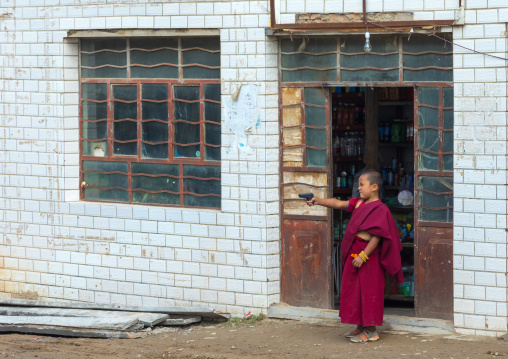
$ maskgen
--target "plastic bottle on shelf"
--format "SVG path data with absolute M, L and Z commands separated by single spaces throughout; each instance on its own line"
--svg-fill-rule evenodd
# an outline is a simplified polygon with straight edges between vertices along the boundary
M 390 169 L 388 172 L 388 184 L 389 186 L 393 186 L 394 184 L 394 174 Z
M 334 102 L 332 108 L 332 128 L 335 129 L 337 128 L 337 104 L 338 103 Z
M 339 187 L 346 188 L 347 188 L 347 174 L 345 171 L 341 173 L 341 186 Z
M 357 156 L 357 143 L 358 139 L 357 136 L 357 132 L 352 132 L 351 141 L 351 152 L 350 156 Z
M 337 122 L 339 126 L 343 125 L 343 105 L 340 101 L 337 110 Z
M 361 156 L 363 156 L 364 152 L 364 143 L 365 137 L 364 132 L 360 132 L 359 137 L 358 154 Z
M 340 156 L 340 141 L 339 136 L 336 136 L 333 145 L 333 157 L 337 157 Z
M 390 142 L 391 138 L 391 128 L 389 123 L 387 122 L 385 122 L 384 127 L 384 131 L 383 142 Z
M 391 166 L 391 170 L 394 172 L 398 171 L 397 170 L 397 162 L 398 164 L 397 158 L 393 157 L 392 159 Z
M 344 133 L 340 140 L 340 150 L 341 156 L 347 156 L 346 146 L 347 146 L 346 140 L 347 136 L 347 133 Z
M 354 107 L 354 123 L 357 125 L 359 125 L 361 121 L 361 110 L 359 106 L 358 105 Z

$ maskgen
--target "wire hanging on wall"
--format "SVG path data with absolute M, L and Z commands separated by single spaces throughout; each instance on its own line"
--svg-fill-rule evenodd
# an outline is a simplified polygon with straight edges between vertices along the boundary
M 460 47 L 469 51 L 479 54 L 483 54 L 483 55 L 499 59 L 504 61 L 508 61 L 508 58 L 505 58 L 498 56 L 475 50 L 446 39 L 433 33 L 421 33 L 399 29 L 393 28 L 373 22 L 369 21 L 365 21 L 366 24 L 370 24 L 375 26 L 393 31 L 407 33 L 411 36 L 412 34 L 419 35 L 429 36 L 435 37 L 441 40 L 454 46 Z

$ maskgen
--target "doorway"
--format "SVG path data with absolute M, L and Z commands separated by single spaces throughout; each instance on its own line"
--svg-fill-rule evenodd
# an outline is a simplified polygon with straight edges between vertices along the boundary
M 414 193 L 414 87 L 372 87 L 367 89 L 363 87 L 332 87 L 331 102 L 333 170 L 333 197 L 344 201 L 359 196 L 356 187 L 357 178 L 363 169 L 376 169 L 382 174 L 384 187 L 382 193 L 382 200 L 389 208 L 396 222 L 403 249 L 401 254 L 404 282 L 400 288 L 392 277 L 387 276 L 385 284 L 385 308 L 392 313 L 395 307 L 397 312 L 407 315 L 414 315 L 414 263 L 415 240 L 414 221 L 415 216 Z M 351 214 L 345 211 L 333 210 L 334 283 L 334 306 L 337 310 L 340 302 L 340 245 Z

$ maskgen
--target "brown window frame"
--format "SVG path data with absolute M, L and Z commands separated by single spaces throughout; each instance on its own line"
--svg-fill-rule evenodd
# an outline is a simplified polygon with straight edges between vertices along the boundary
M 178 40 L 179 47 L 178 64 L 178 79 L 130 78 L 130 41 L 127 37 L 127 78 L 81 78 L 81 41 L 79 52 L 80 69 L 79 78 L 79 120 L 80 142 L 79 146 L 80 156 L 80 200 L 104 203 L 129 204 L 186 208 L 220 209 L 220 202 L 218 207 L 194 206 L 185 205 L 184 196 L 188 194 L 199 197 L 213 196 L 221 198 L 221 194 L 212 193 L 206 194 L 200 194 L 184 190 L 184 179 L 194 179 L 206 181 L 221 181 L 221 177 L 208 177 L 184 176 L 184 169 L 185 165 L 218 167 L 220 172 L 221 160 L 205 160 L 205 147 L 221 148 L 221 144 L 213 144 L 205 143 L 205 124 L 209 123 L 220 126 L 221 122 L 205 120 L 205 102 L 220 104 L 221 102 L 205 98 L 205 85 L 221 85 L 220 78 L 214 79 L 183 79 L 183 68 L 187 66 L 198 66 L 213 69 L 220 69 L 220 66 L 210 66 L 195 64 L 182 65 L 181 36 Z M 153 100 L 142 99 L 141 88 L 142 84 L 168 84 L 168 159 L 142 158 L 142 143 L 147 142 L 142 140 L 142 123 L 150 120 L 142 120 L 141 102 L 157 102 Z M 199 102 L 200 108 L 200 120 L 191 124 L 199 124 L 200 142 L 182 144 L 185 145 L 200 145 L 200 158 L 182 157 L 174 156 L 175 145 L 183 145 L 175 140 L 175 123 L 188 121 L 174 118 L 174 107 L 175 103 L 174 88 L 185 86 L 199 86 L 200 95 L 198 101 L 175 100 L 185 102 Z M 133 193 L 140 190 L 133 189 L 132 182 L 133 176 L 157 177 L 154 175 L 137 172 L 133 175 L 132 168 L 132 163 L 145 163 L 177 165 L 179 169 L 178 176 L 166 175 L 179 181 L 179 192 L 164 190 L 155 191 L 141 190 L 141 192 L 179 194 L 180 204 L 146 203 L 133 201 Z M 137 85 L 137 97 L 135 101 L 137 105 L 137 117 L 135 121 L 137 128 L 137 155 L 115 155 L 113 149 L 113 142 L 120 142 L 113 137 L 113 123 L 120 120 L 113 120 L 113 87 L 119 85 Z M 122 175 L 128 176 L 128 189 L 121 187 L 108 187 L 90 186 L 84 180 L 84 174 L 90 172 L 106 174 L 119 173 L 119 172 L 106 172 L 93 170 L 83 171 L 83 161 L 104 162 L 119 162 L 126 163 L 128 167 L 128 173 L 121 172 Z M 83 137 L 83 122 L 98 122 L 104 120 L 87 120 L 83 118 L 83 101 L 107 102 L 107 139 L 90 140 Z M 119 189 L 128 192 L 129 201 L 115 201 L 86 199 L 84 195 L 85 188 L 96 188 L 104 190 Z M 107 100 L 90 100 L 82 97 L 82 84 L 107 84 Z M 101 156 L 91 156 L 83 154 L 83 141 L 92 142 L 107 141 L 107 155 Z M 220 51 L 210 51 L 195 46 L 192 50 L 201 50 L 220 53 Z

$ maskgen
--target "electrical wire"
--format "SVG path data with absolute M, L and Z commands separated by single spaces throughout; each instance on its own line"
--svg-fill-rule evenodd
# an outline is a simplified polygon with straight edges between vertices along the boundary
M 482 54 L 486 56 L 488 56 L 499 59 L 504 61 L 508 61 L 508 58 L 505 58 L 498 56 L 475 50 L 453 42 L 437 35 L 434 33 L 421 33 L 413 32 L 405 30 L 393 28 L 380 24 L 373 22 L 367 21 L 364 23 L 368 24 L 394 31 L 407 33 L 411 35 L 413 34 L 418 35 L 431 36 L 439 39 L 454 46 L 460 47 L 464 49 L 478 54 Z

